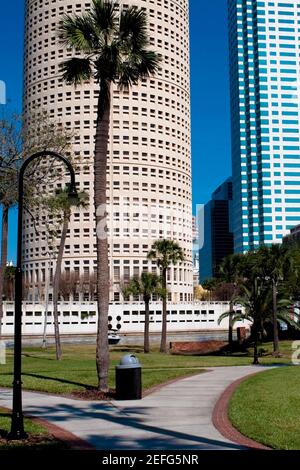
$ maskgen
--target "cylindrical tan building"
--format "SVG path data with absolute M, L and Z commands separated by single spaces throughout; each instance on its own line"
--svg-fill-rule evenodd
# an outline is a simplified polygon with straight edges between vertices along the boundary
M 119 283 L 146 270 L 156 271 L 156 265 L 145 258 L 152 244 L 157 238 L 168 238 L 176 240 L 184 249 L 186 261 L 180 265 L 171 268 L 169 275 L 169 298 L 174 302 L 191 301 L 193 293 L 191 192 L 190 117 L 189 15 L 188 0 L 126 0 L 118 2 L 124 9 L 131 3 L 147 10 L 151 48 L 163 55 L 161 69 L 155 77 L 145 80 L 127 92 L 119 92 L 115 86 L 112 103 L 107 192 L 111 281 L 111 302 L 123 302 Z M 44 108 L 54 118 L 76 133 L 72 152 L 79 161 L 80 171 L 77 177 L 80 189 L 90 193 L 90 208 L 73 212 L 64 256 L 63 269 L 87 274 L 93 272 L 96 263 L 93 194 L 93 159 L 96 110 L 98 89 L 93 83 L 76 87 L 68 86 L 62 81 L 59 71 L 59 63 L 74 54 L 58 44 L 57 26 L 62 13 L 80 14 L 89 8 L 91 2 L 74 0 L 27 0 L 25 37 L 24 112 L 30 116 L 31 109 Z M 32 287 L 38 283 L 46 283 L 48 258 L 45 236 L 33 236 L 33 225 L 28 219 L 25 225 L 24 256 L 26 279 Z

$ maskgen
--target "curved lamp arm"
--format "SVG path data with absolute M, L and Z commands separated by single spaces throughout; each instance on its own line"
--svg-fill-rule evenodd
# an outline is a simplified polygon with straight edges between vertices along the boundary
M 21 365 L 22 335 L 21 331 L 22 323 L 22 299 L 23 295 L 22 276 L 22 243 L 23 221 L 23 207 L 24 185 L 24 173 L 29 164 L 34 160 L 41 157 L 52 157 L 63 162 L 69 170 L 70 174 L 69 196 L 73 197 L 77 194 L 75 182 L 75 172 L 69 160 L 57 153 L 50 151 L 42 151 L 29 156 L 22 164 L 19 172 L 18 189 L 18 216 L 17 249 L 17 263 L 15 275 L 15 306 L 14 329 L 14 370 L 13 393 L 13 408 L 11 426 L 11 430 L 8 436 L 11 439 L 23 439 L 27 437 L 25 432 L 23 422 L 22 399 Z

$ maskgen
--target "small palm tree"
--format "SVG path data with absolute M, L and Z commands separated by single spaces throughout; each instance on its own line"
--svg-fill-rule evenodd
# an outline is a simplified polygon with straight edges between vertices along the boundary
M 2 330 L 3 305 L 2 301 L 3 295 L 3 282 L 7 260 L 8 224 L 8 217 L 9 211 L 12 207 L 17 205 L 17 199 L 18 171 L 21 164 L 25 158 L 32 154 L 46 149 L 55 151 L 58 153 L 64 153 L 69 147 L 70 140 L 73 134 L 66 131 L 61 125 L 61 123 L 57 123 L 50 118 L 47 112 L 39 109 L 40 110 L 36 113 L 31 110 L 30 121 L 30 125 L 25 118 L 14 114 L 8 120 L 4 118 L 0 120 L 0 204 L 2 211 L 1 250 L 0 273 L 0 338 Z M 32 216 L 30 209 L 33 205 L 36 194 L 32 189 L 38 187 L 41 182 L 40 178 L 37 174 L 37 165 L 31 165 L 30 169 L 27 169 L 25 177 L 24 209 Z M 52 176 L 43 175 L 43 184 L 54 176 L 49 172 Z
M 288 247 L 284 245 L 274 244 L 269 247 L 263 245 L 257 252 L 257 265 L 261 272 L 261 276 L 265 281 L 266 283 L 270 284 L 272 291 L 272 307 L 273 317 L 272 321 L 273 325 L 273 353 L 275 357 L 280 356 L 279 336 L 278 329 L 278 309 L 277 300 L 279 285 L 286 277 L 288 277 L 293 268 L 292 261 Z
M 96 363 L 98 376 L 98 389 L 102 391 L 108 391 L 108 377 L 109 359 L 108 336 L 109 283 L 109 264 L 108 257 L 106 193 L 107 179 L 107 160 L 110 119 L 112 84 L 117 83 L 121 89 L 127 89 L 136 84 L 142 79 L 153 75 L 158 69 L 160 58 L 155 52 L 148 50 L 149 41 L 147 31 L 147 16 L 144 9 L 133 6 L 118 12 L 118 8 L 111 0 L 92 0 L 91 10 L 81 16 L 75 15 L 64 15 L 59 30 L 60 39 L 61 43 L 81 56 L 74 57 L 62 63 L 62 71 L 64 80 L 70 84 L 77 85 L 82 82 L 94 80 L 99 86 L 99 91 L 95 143 L 94 170 L 94 198 L 97 228 L 104 227 L 103 232 L 97 231 L 97 285 L 98 321 Z
M 211 301 L 212 299 L 212 294 L 218 285 L 218 280 L 215 278 L 209 278 L 204 281 L 203 280 L 202 287 L 203 289 L 208 292 L 208 300 Z
M 14 289 L 15 273 L 15 269 L 17 269 L 13 266 L 7 266 L 5 270 L 4 277 L 4 282 L 5 280 L 4 287 L 4 291 L 6 299 L 10 300 L 14 300 Z
M 7 261 L 8 236 L 8 220 L 9 206 L 3 203 L 2 208 L 2 218 L 1 241 L 1 251 L 0 274 L 0 339 L 2 335 L 2 329 L 3 307 L 3 294 L 4 278 Z
M 17 177 L 16 179 L 17 163 L 13 162 L 11 167 L 6 167 L 1 165 L 0 172 L 1 181 L 0 188 L 0 204 L 2 209 L 2 213 L 1 220 L 2 218 L 1 231 L 1 250 L 0 273 L 0 339 L 2 334 L 3 303 L 3 290 L 5 274 L 7 264 L 8 242 L 8 222 L 9 210 L 17 203 L 16 185 Z
M 167 352 L 167 282 L 167 270 L 172 264 L 175 265 L 179 262 L 184 261 L 184 254 L 182 249 L 178 243 L 174 241 L 165 239 L 161 239 L 154 242 L 150 251 L 147 256 L 149 260 L 155 260 L 158 266 L 161 270 L 162 280 L 162 287 L 165 294 L 162 299 L 163 310 L 162 315 L 162 332 L 161 339 L 160 352 L 164 353 Z
M 258 355 L 258 343 L 262 338 L 263 334 L 265 333 L 264 324 L 270 312 L 270 292 L 256 276 L 254 279 L 240 284 L 241 296 L 235 301 L 245 309 L 245 319 L 252 321 L 252 328 L 251 332 L 254 344 L 254 353 L 253 364 L 259 364 Z
M 142 296 L 145 304 L 145 313 L 144 336 L 144 352 L 149 353 L 150 349 L 149 334 L 150 312 L 150 303 L 152 294 L 156 294 L 163 297 L 164 293 L 161 287 L 161 279 L 156 275 L 152 273 L 147 272 L 143 272 L 140 278 L 132 278 L 129 283 L 129 284 L 124 287 L 123 291 L 123 295 L 127 297 L 130 295 L 137 296 Z
M 252 323 L 252 336 L 254 344 L 254 358 L 253 363 L 258 365 L 258 341 L 266 334 L 265 325 L 273 321 L 272 308 L 272 292 L 269 287 L 262 278 L 255 276 L 251 279 L 245 279 L 239 283 L 240 295 L 233 300 L 233 305 L 238 305 L 243 307 L 242 311 L 233 313 L 230 311 L 223 313 L 219 318 L 218 323 L 220 324 L 223 320 L 231 315 L 231 320 L 233 325 L 239 321 L 247 320 Z M 291 300 L 285 296 L 285 292 L 281 291 L 278 297 L 277 306 L 277 311 L 278 319 L 299 329 L 299 324 L 290 317 L 289 312 L 291 305 Z
M 241 254 L 233 254 L 225 257 L 220 266 L 219 271 L 219 279 L 224 282 L 233 286 L 232 296 L 230 297 L 229 308 L 229 316 L 228 314 L 229 321 L 228 340 L 230 347 L 233 341 L 233 323 L 234 309 L 234 305 L 233 301 L 236 296 L 237 292 L 238 281 L 240 274 Z
M 58 313 L 58 301 L 62 262 L 65 245 L 71 214 L 72 207 L 83 208 L 87 208 L 89 198 L 87 193 L 83 192 L 78 193 L 76 200 L 69 198 L 68 189 L 59 192 L 55 195 L 45 199 L 43 203 L 49 211 L 51 213 L 55 215 L 60 215 L 62 219 L 62 227 L 59 248 L 57 256 L 55 272 L 53 279 L 53 312 L 56 349 L 56 359 L 60 360 L 62 355 L 59 330 Z

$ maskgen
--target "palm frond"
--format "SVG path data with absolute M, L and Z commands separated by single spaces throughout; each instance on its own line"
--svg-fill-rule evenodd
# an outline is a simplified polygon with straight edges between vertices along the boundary
M 148 51 L 143 49 L 138 52 L 134 54 L 130 54 L 126 60 L 120 63 L 119 68 L 119 79 L 118 83 L 120 89 L 129 89 L 132 85 L 136 85 L 140 79 L 147 78 L 152 75 L 158 70 L 161 59 L 159 55 L 153 51 Z
M 93 21 L 95 30 L 103 37 L 105 43 L 108 43 L 109 38 L 113 37 L 117 27 L 117 20 L 116 7 L 113 1 L 106 0 L 93 0 L 92 10 L 90 14 Z
M 127 9 L 122 11 L 120 17 L 120 24 L 119 28 L 120 34 L 120 39 L 124 46 L 129 49 L 133 51 L 138 51 L 144 48 L 148 44 L 147 27 L 147 16 L 146 11 L 135 6 L 132 6 Z
M 161 62 L 162 58 L 160 55 L 153 51 L 143 49 L 141 50 L 140 50 L 137 56 L 137 66 L 139 73 L 142 78 L 147 77 L 154 74 L 158 69 Z
M 234 312 L 227 311 L 220 315 L 218 322 L 219 326 L 223 320 L 229 318 L 231 315 L 231 320 L 233 325 L 237 322 L 247 320 L 251 322 L 253 322 L 253 319 L 251 315 L 245 310 L 245 312 L 238 312 L 234 311 Z
M 61 69 L 63 79 L 69 84 L 77 85 L 83 82 L 91 79 L 93 75 L 92 72 L 92 68 L 91 64 L 90 59 L 86 58 L 72 58 L 65 61 L 60 64 L 60 71 Z
M 119 67 L 119 71 L 118 86 L 120 90 L 127 90 L 138 83 L 139 77 L 136 67 L 130 65 L 132 64 L 124 62 L 122 63 L 121 63 Z
M 64 15 L 58 29 L 59 39 L 60 43 L 66 46 L 74 48 L 82 52 L 90 53 L 101 44 L 101 36 L 97 35 L 97 32 L 95 31 L 93 22 L 91 18 L 90 14 L 85 14 L 80 16 L 78 15 Z
M 119 67 L 120 60 L 119 49 L 116 42 L 113 42 L 109 45 L 107 45 L 102 48 L 95 61 L 94 64 L 96 72 L 95 76 L 98 82 L 100 82 L 102 78 L 114 82 L 117 76 L 117 71 Z
M 300 324 L 289 316 L 290 315 L 285 315 L 279 314 L 278 317 L 279 320 L 288 325 L 289 325 L 298 330 L 300 330 Z
M 227 312 L 222 313 L 218 319 L 218 325 L 220 325 L 223 320 L 228 318 L 231 312 L 229 311 L 225 311 Z

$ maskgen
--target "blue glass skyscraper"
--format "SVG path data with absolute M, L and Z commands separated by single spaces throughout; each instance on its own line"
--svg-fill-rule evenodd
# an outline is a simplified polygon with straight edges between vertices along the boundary
M 254 249 L 260 245 L 280 242 L 292 227 L 300 223 L 300 138 L 299 133 L 300 103 L 300 0 L 277 1 L 229 0 L 229 31 L 232 129 L 233 207 L 234 239 L 235 251 L 239 252 Z

